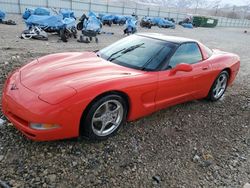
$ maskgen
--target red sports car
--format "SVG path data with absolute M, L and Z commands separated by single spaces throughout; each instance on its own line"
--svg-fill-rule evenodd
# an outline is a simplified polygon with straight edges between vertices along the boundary
M 36 59 L 13 73 L 7 80 L 3 89 L 2 104 L 3 113 L 14 126 L 30 139 L 44 141 L 76 137 L 81 135 L 94 139 L 104 139 L 116 133 L 119 127 L 126 121 L 131 121 L 172 105 L 196 99 L 206 98 L 212 101 L 216 101 L 222 97 L 228 85 L 232 84 L 239 70 L 240 64 L 240 59 L 237 55 L 217 50 L 212 50 L 195 40 L 158 34 L 136 34 L 122 39 L 115 43 L 97 52 L 73 52 L 53 54 Z

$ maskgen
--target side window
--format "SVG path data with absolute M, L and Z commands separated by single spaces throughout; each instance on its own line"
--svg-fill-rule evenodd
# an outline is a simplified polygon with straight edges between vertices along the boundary
M 163 48 L 162 48 L 150 62 L 146 67 L 147 69 L 151 70 L 155 70 L 163 61 L 170 52 L 172 49 L 169 47 L 165 47 Z
M 202 60 L 202 56 L 199 48 L 197 44 L 195 43 L 186 43 L 184 44 L 183 44 L 179 47 L 171 58 L 169 62 L 169 68 L 173 68 L 177 65 L 181 63 L 185 63 L 192 64 L 196 63 Z

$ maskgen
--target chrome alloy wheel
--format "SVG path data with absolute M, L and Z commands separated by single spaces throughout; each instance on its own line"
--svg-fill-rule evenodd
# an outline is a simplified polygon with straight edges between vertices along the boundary
M 105 136 L 109 135 L 117 129 L 121 123 L 123 118 L 124 113 L 124 109 L 122 103 L 117 100 L 112 99 L 114 100 L 109 100 L 101 104 L 94 113 L 93 117 L 92 118 L 91 124 L 93 132 L 98 136 Z
M 226 74 L 221 74 L 217 79 L 215 85 L 213 89 L 213 94 L 215 99 L 219 99 L 224 93 L 225 89 L 226 90 L 228 78 Z

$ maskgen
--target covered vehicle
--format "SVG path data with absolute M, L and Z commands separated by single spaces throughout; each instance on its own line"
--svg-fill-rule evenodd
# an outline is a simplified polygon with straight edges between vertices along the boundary
M 103 25 L 107 25 L 111 26 L 115 17 L 114 15 L 110 14 L 104 14 L 103 16 L 102 14 L 101 20 L 103 24 Z
M 99 33 L 101 30 L 102 24 L 100 20 L 96 17 L 91 16 L 87 18 L 89 19 L 84 21 L 84 26 L 83 30 L 89 30 Z
M 44 16 L 35 15 L 31 15 L 25 22 L 29 28 L 30 27 L 34 25 L 42 28 L 48 32 L 54 32 L 60 30 L 60 29 L 69 28 L 75 27 L 75 19 L 73 18 L 65 18 L 64 20 L 62 15 Z
M 152 19 L 151 17 L 152 23 L 152 24 L 157 26 L 161 28 L 175 28 L 175 23 L 167 19 L 168 18 L 153 17 Z
M 16 22 L 12 20 L 5 20 L 6 15 L 5 12 L 4 12 L 0 10 L 0 24 L 12 25 L 16 25 Z
M 132 34 L 134 34 L 137 30 L 137 25 L 136 27 L 137 22 L 138 21 L 133 18 L 128 18 L 126 21 L 125 29 L 124 30 L 124 34 L 129 34 L 127 35 Z
M 30 139 L 44 141 L 69 138 L 83 135 L 92 139 L 105 139 L 115 134 L 120 127 L 127 121 L 132 121 L 173 105 L 192 100 L 206 98 L 211 101 L 217 101 L 222 97 L 227 87 L 233 83 L 240 68 L 240 58 L 236 54 L 210 49 L 196 40 L 153 33 L 141 33 L 126 37 L 96 52 L 70 52 L 51 54 L 36 59 L 17 70 L 8 77 L 3 88 L 2 103 L 2 110 L 7 119 L 12 122 L 14 126 Z
M 150 29 L 153 25 L 151 17 L 148 17 L 146 16 L 142 18 L 140 24 L 141 27 L 145 27 Z
M 113 25 L 114 24 L 124 25 L 125 24 L 127 19 L 126 16 L 122 15 L 114 15 L 113 21 Z
M 53 15 L 49 16 L 43 15 L 44 16 L 38 15 L 31 15 L 25 22 L 29 29 L 30 29 L 34 26 L 38 26 L 39 27 L 45 31 L 50 33 L 57 32 L 60 36 L 63 41 L 66 42 L 69 37 L 73 36 L 76 38 L 77 33 L 75 25 L 76 25 L 75 19 L 71 17 L 69 18 L 67 17 L 63 19 L 63 15 L 59 14 L 60 15 Z
M 182 23 L 181 26 L 185 28 L 193 29 L 193 24 L 191 23 Z
M 175 23 L 172 23 L 174 22 L 167 20 L 169 19 L 163 18 L 161 18 L 158 22 L 158 24 L 156 24 L 160 27 L 165 28 L 170 28 L 174 29 L 175 27 Z
M 0 10 L 0 21 L 3 21 L 5 18 L 5 12 L 4 12 Z
M 87 18 L 85 14 L 83 14 L 82 18 L 81 16 L 82 21 L 78 23 L 77 28 L 82 30 L 82 34 L 83 34 L 78 41 L 79 42 L 83 42 L 88 43 L 93 40 L 91 39 L 94 37 L 96 42 L 98 42 L 97 34 L 101 32 L 102 24 L 101 20 L 98 18 L 94 12 L 89 12 L 88 16 Z M 83 25 L 78 25 L 81 24 Z M 85 19 L 82 19 L 83 18 Z

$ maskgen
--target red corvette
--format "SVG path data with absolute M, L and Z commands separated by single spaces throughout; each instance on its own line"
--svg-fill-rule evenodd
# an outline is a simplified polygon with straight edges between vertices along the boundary
M 216 101 L 222 97 L 228 85 L 232 84 L 239 70 L 240 64 L 240 59 L 237 55 L 217 50 L 211 50 L 199 42 L 194 40 L 157 34 L 137 34 L 125 38 L 97 52 L 83 52 L 51 54 L 35 60 L 16 71 L 7 79 L 4 87 L 2 99 L 2 108 L 5 115 L 14 126 L 30 139 L 41 141 L 69 138 L 83 135 L 93 139 L 104 139 L 114 134 L 125 121 L 131 121 L 172 105 L 196 99 L 206 98 L 212 101 Z

